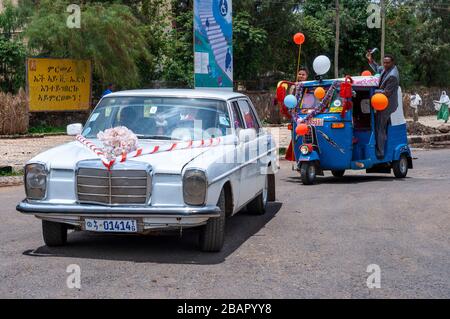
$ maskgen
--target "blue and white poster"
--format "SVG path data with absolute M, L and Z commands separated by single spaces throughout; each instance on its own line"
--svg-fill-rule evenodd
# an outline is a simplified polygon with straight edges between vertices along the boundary
M 218 88 L 233 89 L 233 64 L 232 41 L 232 0 L 194 0 L 194 58 L 195 88 Z

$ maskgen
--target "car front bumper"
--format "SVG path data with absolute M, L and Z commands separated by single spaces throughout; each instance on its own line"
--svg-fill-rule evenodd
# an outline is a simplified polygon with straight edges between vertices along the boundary
M 215 218 L 220 216 L 220 208 L 216 206 L 188 207 L 134 206 L 109 206 L 78 204 L 60 204 L 34 203 L 24 200 L 17 205 L 16 209 L 21 213 L 33 215 L 41 219 L 68 224 L 84 229 L 85 218 L 112 219 L 136 219 L 139 227 L 140 232 L 151 229 L 177 228 L 184 227 L 192 227 L 204 225 L 209 218 Z

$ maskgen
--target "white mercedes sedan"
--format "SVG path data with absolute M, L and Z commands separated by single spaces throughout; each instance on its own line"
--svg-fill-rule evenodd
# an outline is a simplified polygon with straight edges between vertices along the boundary
M 67 127 L 68 134 L 76 136 L 74 141 L 48 150 L 36 156 L 24 166 L 26 198 L 16 206 L 20 213 L 33 215 L 42 220 L 43 239 L 47 246 L 60 246 L 66 244 L 68 229 L 110 233 L 150 233 L 155 230 L 169 229 L 181 231 L 186 228 L 199 227 L 199 246 L 204 251 L 220 251 L 224 243 L 226 219 L 244 208 L 256 214 L 264 214 L 267 202 L 275 200 L 275 173 L 278 166 L 274 139 L 262 127 L 254 107 L 247 96 L 232 92 L 212 90 L 138 90 L 117 92 L 104 96 L 92 112 L 86 124 L 72 124 Z M 126 127 L 137 140 L 137 149 L 107 156 L 108 146 L 99 138 L 106 130 Z

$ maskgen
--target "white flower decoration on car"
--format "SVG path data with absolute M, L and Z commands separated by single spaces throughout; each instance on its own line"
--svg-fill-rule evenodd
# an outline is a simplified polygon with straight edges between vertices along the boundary
M 138 139 L 136 135 L 132 131 L 127 128 L 123 126 L 119 126 L 112 128 L 104 130 L 106 131 L 101 131 L 97 134 L 97 138 L 103 143 L 103 151 L 106 155 L 107 159 L 110 160 L 124 153 L 129 153 L 137 149 Z

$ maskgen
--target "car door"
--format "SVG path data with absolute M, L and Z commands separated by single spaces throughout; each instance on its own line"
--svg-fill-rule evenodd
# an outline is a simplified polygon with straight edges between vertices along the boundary
M 241 179 L 245 186 L 241 186 L 241 196 L 244 196 L 246 202 L 254 198 L 262 190 L 265 180 L 265 175 L 262 174 L 261 167 L 262 163 L 258 146 L 262 142 L 260 139 L 265 138 L 264 132 L 262 132 L 260 123 L 256 115 L 256 113 L 250 101 L 246 98 L 242 98 L 237 101 L 246 129 L 254 129 L 255 134 L 245 139 L 241 145 L 242 145 L 244 153 L 244 161 L 241 172 Z
M 234 192 L 233 190 L 234 195 L 235 207 L 239 208 L 245 204 L 247 200 L 248 196 L 245 190 L 246 184 L 242 178 L 242 167 L 245 161 L 244 159 L 245 149 L 244 144 L 239 142 L 235 148 L 235 152 L 233 160 L 236 167 L 240 167 L 237 175 L 239 179 L 237 185 L 233 186 Z M 245 125 L 237 100 L 230 101 L 231 116 L 233 125 L 233 128 L 236 135 L 238 137 L 241 130 L 245 129 Z

